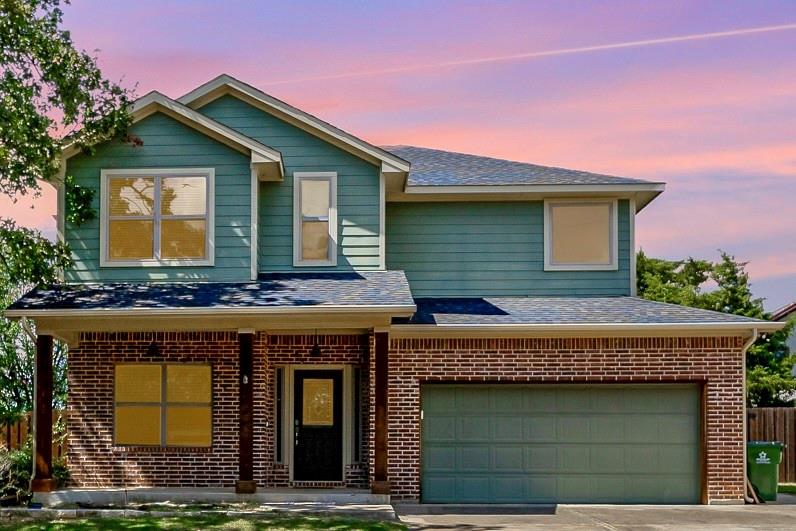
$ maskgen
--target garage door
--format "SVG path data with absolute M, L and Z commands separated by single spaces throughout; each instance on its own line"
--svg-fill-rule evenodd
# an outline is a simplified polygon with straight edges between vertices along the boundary
M 423 415 L 422 434 L 422 501 L 432 503 L 698 503 L 700 498 L 700 394 L 697 386 L 666 385 L 618 386 L 445 385 L 424 385 L 421 391 Z

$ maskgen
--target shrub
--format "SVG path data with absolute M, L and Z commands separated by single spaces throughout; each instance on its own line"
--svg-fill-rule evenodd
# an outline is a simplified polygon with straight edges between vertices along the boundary
M 30 485 L 32 474 L 32 445 L 29 440 L 24 447 L 16 450 L 6 450 L 0 449 L 0 498 L 14 500 L 19 504 L 27 502 L 31 498 Z M 56 459 L 53 463 L 53 475 L 57 489 L 65 486 L 69 478 L 69 472 L 63 459 Z

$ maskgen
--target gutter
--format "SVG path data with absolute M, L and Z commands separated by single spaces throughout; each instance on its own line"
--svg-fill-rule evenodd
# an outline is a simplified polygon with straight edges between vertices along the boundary
M 576 324 L 562 323 L 553 323 L 537 324 L 529 323 L 507 324 L 468 324 L 396 325 L 391 326 L 391 332 L 400 335 L 421 335 L 450 334 L 466 332 L 483 333 L 491 332 L 500 333 L 510 332 L 521 333 L 533 333 L 546 332 L 550 333 L 565 332 L 586 332 L 591 331 L 610 332 L 669 331 L 673 332 L 682 331 L 736 332 L 743 333 L 749 330 L 768 332 L 776 331 L 784 327 L 786 323 L 762 321 L 758 322 L 695 322 L 673 323 L 580 323 Z
M 754 328 L 750 337 L 742 347 L 743 379 L 742 393 L 743 403 L 743 464 L 744 486 L 744 501 L 748 504 L 756 504 L 756 500 L 748 496 L 747 491 L 747 485 L 749 482 L 747 474 L 747 451 L 746 446 L 748 438 L 747 394 L 746 361 L 746 355 L 748 350 L 754 343 L 758 339 L 759 335 L 758 329 Z

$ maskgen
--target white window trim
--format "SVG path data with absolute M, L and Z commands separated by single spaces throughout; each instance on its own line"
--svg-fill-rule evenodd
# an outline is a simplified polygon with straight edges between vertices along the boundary
M 293 172 L 293 266 L 298 267 L 329 266 L 337 266 L 337 260 L 337 172 Z M 300 183 L 301 179 L 322 180 L 328 180 L 330 185 L 329 214 L 328 218 L 329 232 L 329 260 L 302 260 L 301 255 L 302 224 L 301 219 L 301 188 Z
M 214 168 L 138 168 L 134 169 L 102 169 L 100 183 L 101 190 L 100 217 L 100 267 L 157 267 L 166 266 L 170 267 L 214 266 L 214 234 L 215 224 L 214 220 L 215 208 L 214 193 L 215 189 L 214 182 L 215 172 Z M 206 259 L 167 259 L 113 260 L 109 259 L 109 180 L 113 177 L 124 177 L 151 176 L 158 177 L 181 176 L 194 176 L 201 175 L 207 178 L 206 207 Z M 154 230 L 155 245 L 159 242 L 159 234 L 156 226 Z
M 618 270 L 618 201 L 614 199 L 549 199 L 544 201 L 544 271 L 601 271 Z M 555 205 L 577 205 L 579 204 L 605 204 L 611 206 L 610 253 L 610 263 L 606 264 L 557 264 L 552 262 L 552 224 L 551 207 Z

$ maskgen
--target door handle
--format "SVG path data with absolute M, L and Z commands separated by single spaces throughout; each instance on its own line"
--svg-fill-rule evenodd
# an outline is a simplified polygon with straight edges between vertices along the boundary
M 297 447 L 299 443 L 299 428 L 298 423 L 295 427 L 294 432 L 294 445 Z

